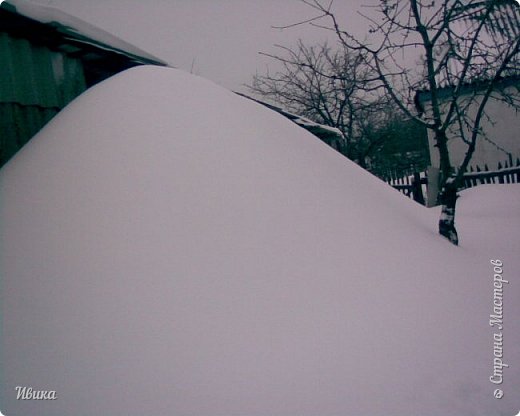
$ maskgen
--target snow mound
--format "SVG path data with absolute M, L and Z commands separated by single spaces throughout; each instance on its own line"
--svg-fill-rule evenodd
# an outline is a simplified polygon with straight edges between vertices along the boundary
M 492 269 L 489 259 L 465 248 L 456 249 L 435 234 L 436 216 L 379 181 L 282 116 L 204 80 L 169 68 L 142 67 L 128 70 L 92 88 L 70 104 L 0 172 L 1 275 L 3 288 L 4 385 L 2 411 L 9 415 L 333 415 L 511 415 L 520 403 L 511 393 L 520 380 L 519 365 L 506 370 L 504 399 L 494 400 L 491 382 L 493 337 L 487 321 L 492 303 Z M 16 400 L 16 385 L 57 392 L 57 401 Z M 509 322 L 507 355 L 512 362 L 518 352 L 520 329 Z M 508 296 L 520 293 L 512 284 Z

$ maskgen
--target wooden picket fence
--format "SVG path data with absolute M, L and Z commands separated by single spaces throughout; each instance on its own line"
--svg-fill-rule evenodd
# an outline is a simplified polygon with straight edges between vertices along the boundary
M 515 166 L 509 161 L 498 163 L 497 169 L 491 171 L 486 163 L 483 168 L 478 166 L 470 168 L 469 172 L 464 174 L 464 189 L 484 184 L 505 184 L 520 183 L 520 160 L 518 158 Z M 423 172 L 413 172 L 405 176 L 398 178 L 392 175 L 384 180 L 395 189 L 419 203 L 425 205 L 425 200 L 424 195 L 427 193 L 428 179 L 426 170 Z
M 464 174 L 464 187 L 468 188 L 482 184 L 488 184 L 497 183 L 501 184 L 520 183 L 520 159 L 516 162 L 516 166 L 511 166 L 512 164 L 508 162 L 503 163 L 499 163 L 496 170 L 490 170 L 486 164 L 483 169 L 477 166 L 476 168 L 470 168 L 470 172 Z
M 392 186 L 393 188 L 398 190 L 405 195 L 411 198 L 415 201 L 421 204 L 425 205 L 425 200 L 424 196 L 426 193 L 426 187 L 428 183 L 427 172 L 425 171 L 423 172 L 412 172 L 411 174 L 398 178 L 394 176 L 386 179 L 386 182 Z

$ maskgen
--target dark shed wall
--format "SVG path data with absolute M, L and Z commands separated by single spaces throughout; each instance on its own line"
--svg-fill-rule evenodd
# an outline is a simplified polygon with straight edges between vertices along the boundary
M 44 46 L 38 46 L 25 39 L 13 37 L 7 33 L 0 32 L 0 96 L 0 165 L 2 165 L 17 151 L 61 109 L 74 98 L 86 89 L 85 77 L 82 62 L 61 52 L 53 51 Z

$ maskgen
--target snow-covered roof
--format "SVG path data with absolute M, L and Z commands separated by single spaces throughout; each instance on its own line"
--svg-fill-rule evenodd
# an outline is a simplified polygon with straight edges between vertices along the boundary
M 338 140 L 342 140 L 343 136 L 340 130 L 337 128 L 322 124 L 313 121 L 300 115 L 295 114 L 285 110 L 280 107 L 273 105 L 241 93 L 237 93 L 237 94 L 254 101 L 270 109 L 275 111 L 289 119 L 301 127 L 309 131 L 320 138 L 334 138 Z
M 126 55 L 135 61 L 140 63 L 153 64 L 168 66 L 168 63 L 145 51 L 92 24 L 80 19 L 54 7 L 45 5 L 37 4 L 24 0 L 7 0 L 2 5 L 3 8 L 10 9 L 19 14 L 41 23 L 46 24 L 53 27 L 66 38 L 89 45 L 93 45 L 99 48 Z
M 484 29 L 479 36 L 479 47 L 490 52 L 496 48 L 501 49 L 506 45 L 511 44 L 520 34 L 520 7 L 514 0 L 497 0 L 489 16 L 485 18 L 485 14 L 489 9 L 488 2 L 482 1 L 474 1 L 459 7 L 455 13 L 456 18 L 450 23 L 451 40 L 447 40 L 444 46 L 437 51 L 439 60 L 447 54 L 453 53 L 453 39 L 457 40 L 457 50 L 463 56 L 467 56 L 471 41 L 483 18 L 487 19 L 484 25 Z M 463 62 L 457 59 L 448 59 L 446 67 L 437 74 L 437 83 L 442 88 L 451 87 L 458 78 L 453 74 L 460 74 L 463 69 Z M 493 75 L 494 68 L 492 63 L 488 62 L 491 56 L 481 58 L 478 53 L 474 53 L 472 64 L 481 67 L 476 74 L 467 76 L 467 83 L 479 82 L 488 77 Z M 503 72 L 503 77 L 519 76 L 518 58 L 513 58 L 513 64 Z
M 520 6 L 513 0 L 498 0 L 486 23 L 482 32 L 479 36 L 480 42 L 480 48 L 487 50 L 502 47 L 509 44 L 520 36 Z M 483 18 L 487 6 L 485 1 L 474 1 L 460 6 L 455 14 L 459 16 L 451 22 L 450 29 L 459 41 L 458 48 L 463 51 L 462 56 L 467 55 L 467 49 L 469 45 L 469 41 Z M 472 60 L 472 65 L 481 66 L 475 75 L 468 74 L 462 85 L 461 94 L 487 88 L 489 80 L 493 78 L 495 67 L 478 56 Z M 440 99 L 450 97 L 455 84 L 459 82 L 457 75 L 462 72 L 462 61 L 450 58 L 436 76 Z M 497 83 L 502 88 L 514 85 L 519 85 L 520 79 L 520 58 L 517 54 L 512 60 L 510 64 L 503 72 Z M 422 104 L 431 100 L 431 95 L 429 89 L 417 90 L 416 97 L 416 103 L 419 111 L 423 111 Z M 439 60 L 451 51 L 451 47 L 448 42 L 437 51 Z M 487 61 L 492 57 L 486 56 Z

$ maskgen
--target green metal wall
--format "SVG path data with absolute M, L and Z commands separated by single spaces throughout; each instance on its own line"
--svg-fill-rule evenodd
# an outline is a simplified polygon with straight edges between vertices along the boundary
M 54 52 L 42 46 L 35 45 L 24 39 L 11 37 L 9 34 L 0 32 L 0 167 L 8 160 L 38 131 L 60 110 L 69 102 L 86 89 L 85 78 L 81 61 L 60 52 Z

